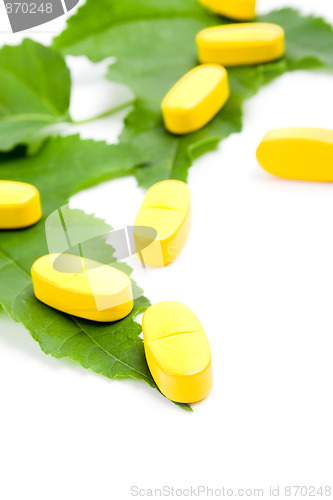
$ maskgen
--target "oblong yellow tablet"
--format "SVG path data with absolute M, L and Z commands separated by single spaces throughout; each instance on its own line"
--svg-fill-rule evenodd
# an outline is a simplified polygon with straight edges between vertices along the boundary
M 175 134 L 184 134 L 198 130 L 208 123 L 224 105 L 230 94 L 227 74 L 226 70 L 222 66 L 215 64 L 200 65 L 190 71 L 179 80 L 170 90 L 163 100 L 162 105 L 162 111 L 165 125 L 167 130 Z
M 18 229 L 28 227 L 34 224 L 40 220 L 42 213 L 39 191 L 32 185 L 26 183 L 11 181 L 0 181 L 0 229 Z
M 192 311 L 185 305 L 179 302 L 167 301 L 152 306 L 144 313 L 142 325 L 144 345 L 147 362 L 153 378 L 163 394 L 172 401 L 184 403 L 192 403 L 200 400 L 207 396 L 213 385 L 211 353 L 208 341 L 202 326 Z
M 191 207 L 190 192 L 188 186 L 183 182 L 175 180 L 166 180 L 155 184 L 148 190 L 137 214 L 134 225 L 134 236 L 136 248 L 142 262 L 147 265 L 155 267 L 163 267 L 173 262 L 180 253 L 185 243 L 189 233 L 191 220 Z M 146 226 L 154 228 L 157 232 L 157 239 L 150 243 L 146 241 L 146 236 L 142 230 L 142 226 Z M 139 228 L 136 232 L 136 226 Z
M 285 128 L 270 131 L 264 137 L 257 150 L 257 158 L 260 165 L 267 171 L 272 174 L 285 178 L 299 180 L 312 181 L 333 182 L 333 130 L 314 128 Z
M 216 13 L 235 20 L 246 21 L 254 19 L 256 15 L 255 10 L 256 4 L 256 0 L 200 0 L 200 2 L 211 10 Z
M 276 60 L 283 56 L 285 51 L 284 36 L 284 30 L 279 26 L 275 24 L 265 23 L 242 23 L 240 24 L 234 24 L 218 26 L 205 29 L 199 32 L 196 38 L 198 50 L 198 57 L 200 62 L 205 63 L 218 63 L 227 66 L 258 64 Z
M 35 296 L 42 302 L 49 306 L 68 314 L 91 320 L 102 322 L 116 321 L 123 318 L 129 314 L 133 308 L 133 296 L 130 278 L 124 273 L 110 266 L 101 264 L 92 260 L 73 255 L 61 254 L 48 254 L 38 259 L 32 266 L 31 272 Z

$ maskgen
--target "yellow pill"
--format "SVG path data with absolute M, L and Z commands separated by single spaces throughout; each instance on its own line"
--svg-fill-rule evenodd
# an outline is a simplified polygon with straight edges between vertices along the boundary
M 136 249 L 143 263 L 150 266 L 157 267 L 163 267 L 173 262 L 180 253 L 185 243 L 189 233 L 191 220 L 190 197 L 190 192 L 188 186 L 183 182 L 175 180 L 166 180 L 153 185 L 147 192 L 136 217 L 134 226 L 134 236 Z M 142 226 L 146 226 L 154 228 L 157 232 L 157 238 L 152 242 L 147 241 L 147 237 L 144 231 L 142 231 Z
M 27 227 L 32 225 L 39 221 L 42 215 L 41 205 L 39 191 L 33 186 L 26 183 L 10 181 L 0 181 L 0 229 L 18 229 Z
M 198 56 L 200 62 L 205 63 L 218 63 L 227 66 L 258 64 L 276 60 L 284 55 L 284 30 L 279 26 L 275 24 L 263 23 L 244 23 L 219 26 L 205 29 L 199 32 L 197 36 Z
M 129 314 L 133 307 L 133 299 L 131 281 L 126 274 L 110 266 L 101 264 L 92 260 L 73 255 L 61 254 L 49 254 L 40 258 L 33 264 L 31 272 L 35 296 L 42 302 L 51 307 L 71 315 L 91 320 L 102 322 L 116 321 L 123 318 Z
M 152 306 L 145 312 L 142 323 L 144 344 L 147 361 L 151 374 L 162 393 L 173 402 L 190 403 L 198 401 L 207 396 L 213 385 L 211 353 L 208 341 L 202 326 L 197 318 L 187 306 L 178 302 L 166 301 Z
M 258 161 L 263 168 L 270 173 L 284 178 L 309 181 L 322 181 L 333 182 L 333 130 L 314 128 L 286 128 L 271 131 L 265 135 L 257 150 L 257 157 Z
M 216 13 L 235 20 L 245 21 L 254 19 L 256 14 L 255 15 L 256 0 L 200 0 L 201 3 Z
M 167 130 L 175 134 L 184 134 L 198 130 L 208 123 L 225 104 L 230 94 L 227 74 L 226 70 L 222 66 L 215 64 L 200 65 L 190 71 L 179 80 L 170 90 L 163 100 L 162 105 L 162 111 L 165 124 Z

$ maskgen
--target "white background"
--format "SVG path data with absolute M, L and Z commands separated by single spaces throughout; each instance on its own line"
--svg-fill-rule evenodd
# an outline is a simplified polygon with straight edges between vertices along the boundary
M 136 265 L 135 276 L 151 301 L 178 300 L 189 305 L 202 322 L 212 348 L 215 383 L 209 398 L 194 406 L 194 414 L 184 413 L 143 383 L 132 381 L 109 381 L 66 360 L 61 361 L 45 356 L 23 327 L 0 313 L 0 378 L 1 396 L 0 431 L 0 498 L 6 500 L 51 500 L 130 499 L 130 487 L 153 488 L 167 485 L 183 488 L 200 484 L 216 488 L 265 488 L 281 485 L 280 498 L 285 498 L 282 485 L 332 485 L 333 408 L 332 401 L 333 369 L 332 357 L 333 341 L 333 188 L 331 184 L 316 184 L 279 180 L 262 171 L 255 159 L 256 148 L 267 130 L 282 126 L 333 126 L 332 75 L 300 72 L 284 76 L 267 87 L 245 104 L 243 132 L 223 141 L 217 151 L 200 158 L 190 170 L 189 179 L 193 205 L 193 227 L 185 249 L 173 265 L 141 276 Z M 76 195 L 70 204 L 104 218 L 115 227 L 132 223 L 144 194 L 133 177 L 109 182 Z M 120 98 L 114 86 L 102 80 L 103 64 L 88 72 L 86 59 L 75 62 L 69 57 L 75 83 L 71 107 L 74 118 L 81 119 L 96 114 Z M 332 0 L 262 1 L 258 10 L 264 12 L 288 4 L 322 15 L 333 23 Z M 83 137 L 94 137 L 114 142 L 122 126 L 123 113 L 80 128 Z M 60 19 L 25 35 L 46 43 L 64 26 L 66 20 Z M 11 35 L 0 7 L 0 43 L 18 43 L 23 35 Z M 100 99 L 87 108 L 88 95 L 97 95 Z

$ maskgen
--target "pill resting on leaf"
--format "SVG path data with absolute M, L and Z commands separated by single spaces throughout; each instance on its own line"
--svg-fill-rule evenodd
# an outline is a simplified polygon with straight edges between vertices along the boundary
M 257 158 L 259 163 L 264 169 L 272 174 L 285 178 L 298 180 L 332 182 L 333 180 L 333 130 L 314 128 L 284 128 L 270 131 L 266 134 L 257 150 Z
M 42 302 L 53 308 L 72 315 L 91 320 L 102 322 L 116 321 L 123 318 L 129 314 L 133 307 L 133 298 L 131 282 L 129 277 L 121 271 L 108 265 L 101 264 L 92 260 L 69 254 L 49 254 L 40 258 L 33 264 L 31 272 L 35 296 Z
M 256 14 L 255 15 L 256 0 L 200 0 L 201 3 L 217 14 L 219 14 L 234 20 L 245 21 L 254 19 Z
M 180 253 L 185 243 L 189 233 L 191 220 L 190 199 L 190 192 L 188 186 L 183 182 L 175 180 L 167 180 L 155 184 L 148 190 L 137 214 L 133 230 L 136 250 L 142 262 L 147 265 L 155 267 L 163 267 L 173 262 Z M 151 232 L 144 231 L 144 227 L 156 229 L 157 237 L 152 241 L 147 241 Z
M 211 353 L 208 341 L 202 326 L 192 311 L 185 305 L 178 302 L 168 301 L 151 306 L 144 314 L 142 326 L 145 352 L 149 368 L 154 379 L 161 392 L 172 401 L 183 403 L 189 403 L 201 400 L 210 392 L 213 382 L 212 374 Z
M 224 105 L 228 98 L 230 93 L 226 69 L 221 66 L 216 64 L 205 64 L 196 67 L 183 76 L 170 90 L 163 100 L 162 105 L 162 111 L 165 125 L 168 131 L 177 134 L 186 134 L 198 130 L 208 123 Z
M 42 215 L 41 205 L 39 192 L 33 185 L 21 182 L 9 181 L 0 181 L 0 229 L 19 229 L 31 226 L 32 225 L 39 221 Z
M 201 63 L 217 63 L 227 66 L 258 64 L 276 60 L 283 56 L 284 52 L 284 30 L 279 26 L 275 24 L 265 23 L 241 23 L 218 26 L 205 29 L 199 32 L 196 38 L 198 50 L 198 58 Z

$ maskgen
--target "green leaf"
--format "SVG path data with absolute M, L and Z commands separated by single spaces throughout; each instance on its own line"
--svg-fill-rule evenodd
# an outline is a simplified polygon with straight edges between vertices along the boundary
M 286 57 L 276 62 L 264 65 L 228 69 L 231 91 L 231 97 L 228 103 L 208 125 L 199 131 L 185 136 L 175 136 L 165 131 L 160 110 L 160 103 L 171 86 L 185 73 L 197 64 L 195 37 L 198 31 L 208 26 L 230 22 L 209 12 L 193 0 L 169 0 L 158 2 L 147 0 L 103 0 L 103 10 L 107 16 L 100 16 L 100 6 L 93 0 L 88 0 L 68 22 L 68 27 L 55 41 L 55 46 L 65 53 L 88 56 L 92 61 L 99 61 L 108 56 L 116 56 L 117 61 L 109 67 L 108 78 L 115 82 L 122 83 L 131 88 L 137 98 L 136 106 L 125 121 L 125 128 L 119 140 L 130 141 L 144 148 L 150 164 L 144 168 L 138 167 L 136 175 L 141 186 L 148 187 L 158 180 L 173 178 L 186 181 L 188 169 L 196 157 L 215 148 L 219 141 L 232 133 L 239 132 L 242 126 L 242 105 L 244 100 L 252 96 L 264 85 L 285 72 L 296 69 L 333 68 L 333 28 L 321 19 L 310 16 L 305 17 L 295 10 L 285 9 L 259 17 L 258 21 L 279 23 L 286 31 Z
M 18 151 L 0 155 L 0 178 L 7 180 L 18 180 L 34 184 L 40 190 L 44 215 L 42 220 L 34 226 L 20 231 L 0 231 L 0 302 L 6 311 L 14 320 L 23 324 L 28 330 L 44 352 L 58 358 L 69 357 L 83 366 L 112 379 L 132 378 L 144 381 L 152 387 L 156 386 L 150 374 L 145 358 L 142 340 L 139 336 L 142 328 L 135 320 L 135 316 L 144 311 L 150 304 L 133 281 L 136 299 L 132 313 L 121 321 L 108 324 L 102 324 L 73 317 L 53 309 L 43 304 L 36 299 L 33 292 L 30 271 L 33 262 L 39 257 L 48 253 L 45 232 L 45 219 L 60 206 L 65 204 L 70 196 L 79 189 L 93 185 L 100 180 L 130 173 L 140 160 L 140 152 L 132 145 L 109 146 L 91 141 L 83 141 L 76 137 L 54 138 L 45 143 L 37 156 L 27 158 L 21 157 Z M 66 210 L 66 221 L 75 232 L 75 238 L 79 241 L 89 240 L 83 248 L 89 257 L 103 263 L 111 263 L 130 275 L 132 270 L 127 264 L 117 262 L 113 255 L 113 249 L 105 243 L 104 235 L 112 229 L 104 222 L 77 210 Z M 191 411 L 190 405 L 178 405 L 183 409 Z
M 47 128 L 51 125 L 69 118 L 68 112 L 70 97 L 70 88 L 71 84 L 69 71 L 63 57 L 51 48 L 45 47 L 31 40 L 25 39 L 20 46 L 4 46 L 0 51 L 0 151 L 9 151 L 19 144 L 29 145 L 34 150 L 47 134 Z

